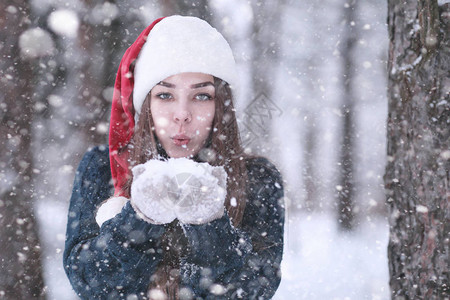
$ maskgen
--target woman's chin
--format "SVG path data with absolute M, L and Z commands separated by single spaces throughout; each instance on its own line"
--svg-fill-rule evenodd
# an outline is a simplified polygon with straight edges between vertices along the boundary
M 168 156 L 172 158 L 192 158 L 198 151 L 191 150 L 193 149 L 179 147 L 179 148 L 174 149 L 166 150 Z

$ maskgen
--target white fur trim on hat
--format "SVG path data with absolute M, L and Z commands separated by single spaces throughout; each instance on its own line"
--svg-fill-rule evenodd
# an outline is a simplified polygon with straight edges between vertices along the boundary
M 137 58 L 134 74 L 133 104 L 135 109 L 135 120 L 137 120 L 146 96 L 153 87 L 161 81 L 170 76 L 185 72 L 198 72 L 212 75 L 226 81 L 235 91 L 237 87 L 237 72 L 234 58 L 229 44 L 219 32 L 205 21 L 195 17 L 174 15 L 163 19 L 153 27 L 148 36 L 146 41 Z
M 96 214 L 96 221 L 100 228 L 105 221 L 106 221 L 114 217 L 119 213 L 120 213 L 123 207 L 124 207 L 128 200 L 126 197 L 114 197 L 110 198 L 101 204 Z

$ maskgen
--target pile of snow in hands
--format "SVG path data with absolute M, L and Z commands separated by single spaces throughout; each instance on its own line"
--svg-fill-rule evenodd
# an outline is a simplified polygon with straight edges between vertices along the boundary
M 189 219 L 195 219 L 200 223 L 210 217 L 211 211 L 215 211 L 223 209 L 226 195 L 226 186 L 227 174 L 222 166 L 212 166 L 207 163 L 199 163 L 186 158 L 171 158 L 165 161 L 157 160 L 151 160 L 143 164 L 135 166 L 132 170 L 134 176 L 131 191 L 131 197 L 133 200 L 146 205 L 145 211 L 158 211 L 158 219 L 163 220 L 168 223 L 177 218 L 182 220 L 185 214 L 189 214 Z M 148 199 L 154 199 L 160 203 L 155 204 L 155 201 L 148 201 Z

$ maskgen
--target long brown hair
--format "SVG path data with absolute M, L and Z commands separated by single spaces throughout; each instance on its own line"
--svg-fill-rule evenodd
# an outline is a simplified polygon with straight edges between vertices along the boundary
M 236 228 L 240 225 L 246 205 L 246 191 L 247 173 L 245 163 L 245 155 L 240 143 L 240 139 L 231 90 L 228 84 L 215 76 L 214 80 L 215 92 L 215 114 L 210 135 L 204 147 L 193 159 L 197 161 L 207 162 L 214 166 L 223 166 L 228 175 L 227 182 L 227 194 L 225 202 L 225 206 L 232 223 Z M 149 287 L 149 292 L 163 293 L 166 299 L 178 299 L 179 275 L 179 260 L 181 251 L 186 250 L 184 234 L 175 221 L 170 224 L 163 238 L 161 246 L 164 250 L 164 256 L 151 280 Z M 167 155 L 153 133 L 154 125 L 150 107 L 150 92 L 143 104 L 130 147 L 130 168 L 135 165 L 144 163 L 151 159 L 158 159 Z M 132 177 L 126 187 L 129 194 L 132 181 Z M 148 298 L 154 298 L 150 293 Z

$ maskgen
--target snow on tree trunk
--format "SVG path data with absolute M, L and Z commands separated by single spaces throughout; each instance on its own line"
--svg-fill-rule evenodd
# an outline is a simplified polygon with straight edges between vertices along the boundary
M 40 37 L 41 41 L 47 37 L 38 29 L 25 32 L 30 24 L 27 1 L 3 1 L 0 5 L 0 25 L 2 29 L 0 36 L 0 117 L 1 121 L 0 134 L 0 195 L 0 299 L 44 299 L 44 290 L 40 254 L 40 247 L 37 228 L 33 212 L 33 196 L 34 192 L 33 177 L 35 173 L 32 162 L 32 154 L 30 150 L 31 140 L 31 123 L 33 118 L 32 83 L 32 63 L 25 58 L 39 57 L 41 49 L 37 49 L 32 46 L 40 43 L 32 37 Z
M 388 0 L 388 27 L 390 38 L 389 63 L 388 68 L 389 75 L 388 156 L 385 178 L 388 205 L 390 210 L 390 236 L 388 249 L 391 291 L 393 299 L 449 299 L 449 256 L 450 192 L 449 188 L 450 132 L 449 79 L 450 61 L 449 21 L 450 7 L 449 3 L 439 6 L 437 0 L 408 0 L 404 1 Z

